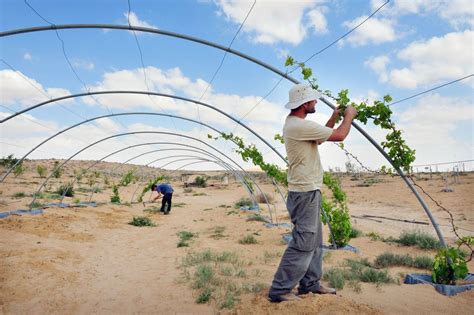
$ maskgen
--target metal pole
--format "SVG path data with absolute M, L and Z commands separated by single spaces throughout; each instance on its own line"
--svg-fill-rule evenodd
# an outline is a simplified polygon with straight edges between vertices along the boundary
M 246 59 L 259 65 L 281 76 L 294 83 L 299 83 L 299 81 L 271 66 L 257 59 L 227 47 L 220 45 L 194 37 L 186 35 L 156 29 L 126 25 L 94 24 L 69 24 L 67 25 L 54 25 L 37 27 L 33 27 L 2 32 L 0 32 L 0 37 L 8 36 L 25 33 L 50 30 L 65 29 L 91 28 L 100 29 L 111 29 L 132 30 L 159 34 L 184 39 L 220 49 L 227 52 L 231 53 Z M 392 160 L 374 140 L 374 139 L 365 132 L 359 125 L 352 121 L 352 124 L 369 142 L 373 144 L 392 165 L 403 179 L 415 195 L 417 199 L 420 203 L 431 221 L 441 243 L 445 245 L 444 238 L 435 219 L 432 215 L 427 205 L 412 183 L 407 179 L 403 171 L 394 165 Z M 334 109 L 335 106 L 322 97 L 321 100 L 329 106 Z M 284 159 L 274 148 L 274 152 L 284 160 Z

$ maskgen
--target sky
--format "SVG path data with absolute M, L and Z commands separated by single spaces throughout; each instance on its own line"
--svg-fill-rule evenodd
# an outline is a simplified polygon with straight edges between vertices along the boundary
M 374 101 L 389 93 L 395 102 L 449 82 L 474 74 L 474 3 L 469 0 L 392 0 L 353 32 L 339 40 L 387 1 L 338 0 L 334 1 L 316 0 L 299 1 L 275 0 L 240 1 L 232 0 L 166 0 L 160 1 L 138 0 L 0 0 L 0 25 L 2 31 L 56 24 L 112 24 L 148 27 L 195 37 L 243 52 L 285 73 L 284 59 L 289 55 L 300 61 L 313 57 L 307 62 L 322 89 L 334 93 L 346 88 L 354 101 Z M 224 112 L 252 129 L 285 156 L 284 147 L 272 138 L 281 130 L 288 112 L 284 107 L 293 83 L 250 61 L 208 46 L 169 36 L 123 30 L 97 29 L 69 29 L 20 34 L 0 37 L 0 119 L 52 98 L 94 91 L 119 90 L 152 91 L 201 101 Z M 108 157 L 106 161 L 123 162 L 140 154 L 147 153 L 129 162 L 144 165 L 162 157 L 169 158 L 149 165 L 158 167 L 174 159 L 166 168 L 178 168 L 190 162 L 174 155 L 208 156 L 197 152 L 161 149 L 183 148 L 182 143 L 202 148 L 230 164 L 229 158 L 246 169 L 255 168 L 235 154 L 233 144 L 223 140 L 208 139 L 207 134 L 217 135 L 215 131 L 194 122 L 157 115 L 129 115 L 98 119 L 69 130 L 38 148 L 28 158 L 68 158 L 91 143 L 118 134 L 147 131 L 156 133 L 123 135 L 104 140 L 76 155 L 73 159 L 98 160 L 119 149 L 142 143 L 168 142 L 134 147 Z M 233 132 L 259 148 L 268 162 L 284 166 L 282 159 L 258 138 L 222 113 L 191 102 L 162 97 L 122 94 L 75 98 L 49 104 L 27 112 L 0 125 L 0 154 L 21 157 L 32 148 L 59 131 L 84 120 L 102 115 L 131 112 L 159 113 L 192 119 L 209 125 L 222 132 Z M 393 119 L 411 148 L 416 150 L 416 165 L 473 160 L 474 81 L 471 77 L 393 105 Z M 345 148 L 368 168 L 377 169 L 389 163 L 354 127 L 345 141 Z M 344 169 L 347 162 L 358 164 L 331 142 L 320 145 L 321 158 L 325 169 Z M 315 113 L 306 118 L 324 124 L 333 111 L 320 101 Z M 384 140 L 385 132 L 370 123 L 362 126 L 378 143 Z M 188 169 L 220 169 L 219 164 L 207 162 L 191 165 Z M 473 162 L 464 162 L 465 169 L 473 169 Z M 296 70 L 291 75 L 298 80 L 303 79 Z M 451 168 L 456 164 L 450 163 L 438 167 Z

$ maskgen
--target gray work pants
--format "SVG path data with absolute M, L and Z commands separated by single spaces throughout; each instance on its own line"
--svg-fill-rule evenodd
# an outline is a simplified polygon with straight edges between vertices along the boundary
M 271 295 L 280 295 L 288 293 L 299 283 L 300 288 L 304 289 L 313 290 L 318 288 L 320 279 L 322 275 L 322 226 L 320 218 L 321 200 L 321 192 L 318 190 L 306 192 L 289 192 L 287 203 L 287 207 L 294 227 L 292 233 L 292 239 L 283 255 L 279 266 L 274 277 L 269 293 Z

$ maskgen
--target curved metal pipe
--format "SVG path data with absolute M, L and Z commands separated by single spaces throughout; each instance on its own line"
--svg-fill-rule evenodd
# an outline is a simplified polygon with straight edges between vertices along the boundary
M 90 28 L 130 30 L 159 34 L 184 39 L 220 49 L 248 60 L 263 67 L 296 84 L 300 82 L 299 81 L 275 68 L 257 59 L 227 47 L 191 36 L 150 28 L 127 25 L 95 24 L 69 24 L 65 25 L 54 25 L 37 27 L 33 27 L 2 32 L 0 32 L 0 37 L 15 35 L 24 33 L 62 29 L 69 29 Z M 400 168 L 394 166 L 393 162 L 377 142 L 361 128 L 358 124 L 353 121 L 352 124 L 367 140 L 374 145 L 377 149 L 397 171 L 415 195 L 428 216 L 434 227 L 439 239 L 443 246 L 447 246 L 438 224 L 432 215 L 430 209 L 413 184 L 408 179 L 404 173 Z M 336 108 L 331 102 L 324 98 L 320 98 L 323 102 L 332 108 Z M 274 150 L 277 154 L 282 156 Z
M 184 120 L 196 123 L 205 126 L 214 131 L 220 134 L 223 132 L 211 126 L 200 121 L 197 121 L 193 119 L 187 118 L 180 116 L 167 114 L 148 112 L 132 112 L 130 113 L 123 113 L 109 114 L 95 117 L 82 121 L 64 129 L 49 137 L 37 145 L 32 149 L 28 152 L 11 167 L 7 171 L 5 175 L 0 179 L 0 183 L 4 181 L 9 174 L 14 170 L 16 166 L 24 161 L 24 159 L 41 146 L 59 135 L 67 131 L 75 128 L 83 124 L 96 120 L 109 117 L 121 116 L 136 115 L 146 115 L 159 116 L 170 117 Z
M 220 162 L 215 162 L 215 163 L 224 168 L 232 174 L 236 179 L 240 179 L 240 180 L 246 189 L 248 193 L 254 204 L 256 204 L 256 200 L 254 196 L 253 192 L 249 187 L 248 185 L 243 178 L 240 173 L 239 173 L 234 169 L 233 169 L 231 165 L 227 163 L 220 159 L 217 160 Z M 134 192 L 130 201 L 132 203 L 135 195 L 140 185 L 138 184 L 136 189 Z M 150 162 L 146 165 L 149 165 L 162 159 L 156 159 L 151 162 Z M 212 154 L 209 154 L 210 157 L 213 157 Z M 189 150 L 192 151 L 194 150 Z
M 174 133 L 167 132 L 151 131 L 138 131 L 134 132 L 131 132 L 119 134 L 107 137 L 99 140 L 89 145 L 78 151 L 72 155 L 62 163 L 55 168 L 58 169 L 62 167 L 70 160 L 75 156 L 87 149 L 99 143 L 109 139 L 126 135 L 137 134 L 157 134 L 172 135 L 182 137 L 196 141 L 201 143 L 215 150 L 215 148 L 207 143 L 199 139 L 185 135 Z M 33 204 L 42 188 L 43 188 L 52 176 L 54 172 L 54 169 L 38 189 L 34 195 L 29 207 L 31 209 Z M 231 161 L 233 160 L 226 155 L 218 150 L 216 150 Z M 237 165 L 240 169 L 246 173 L 244 169 Z M 272 209 L 269 209 L 270 214 Z
M 220 165 L 218 161 L 214 161 L 209 159 L 207 159 L 200 157 L 193 157 L 191 158 L 184 158 L 175 160 L 168 163 L 167 163 L 159 168 L 162 168 L 173 163 L 188 160 L 195 160 L 197 159 L 201 161 L 208 162 L 216 163 L 222 167 L 225 167 L 222 165 Z M 237 172 L 233 175 L 237 174 L 241 179 L 242 184 L 246 187 L 249 193 L 249 194 L 253 201 L 254 205 L 257 204 L 252 191 L 241 175 L 240 176 Z M 265 201 L 269 210 L 270 217 L 272 222 L 273 222 L 271 211 L 271 207 L 269 202 L 265 197 Z M 256 186 L 260 192 L 264 195 L 261 189 L 253 178 L 249 178 Z M 199 162 L 195 162 L 193 163 L 189 163 L 177 169 L 173 170 L 173 172 L 179 170 L 184 167 L 190 165 L 198 163 Z M 225 165 L 230 165 L 222 161 L 221 162 Z

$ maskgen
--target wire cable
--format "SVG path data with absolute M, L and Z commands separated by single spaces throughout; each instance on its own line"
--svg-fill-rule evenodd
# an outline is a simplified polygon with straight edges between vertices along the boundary
M 328 49 L 341 40 L 346 37 L 365 23 L 370 19 L 386 5 L 391 1 L 388 0 L 380 6 L 366 18 L 361 22 L 357 25 L 320 50 L 313 54 L 303 62 L 305 63 Z M 243 120 L 246 117 L 264 100 L 277 88 L 284 78 L 282 76 L 266 95 L 259 100 L 246 114 L 239 119 L 239 121 Z M 286 72 L 286 74 L 290 74 L 299 68 L 297 66 L 291 70 Z M 233 131 L 234 131 L 238 128 L 237 124 Z
M 199 100 L 200 102 L 210 87 L 215 78 L 223 65 L 223 64 L 228 53 L 228 51 L 229 50 L 225 51 L 219 65 L 215 71 L 212 77 L 201 96 L 200 95 Z M 238 34 L 239 34 L 251 13 L 256 3 L 256 0 L 254 0 L 254 1 L 243 21 L 241 23 L 239 27 L 227 48 L 228 49 L 230 49 L 236 38 Z M 197 106 L 198 119 L 201 121 L 200 117 L 200 113 L 199 106 Z M 200 126 L 200 133 L 202 129 L 202 126 Z M 281 77 L 280 82 L 282 79 Z M 235 128 L 234 131 L 232 132 L 235 132 Z
M 471 74 L 464 77 L 451 81 L 446 83 L 427 90 L 413 95 L 400 100 L 389 103 L 387 106 L 391 106 L 405 101 L 416 97 L 430 92 L 446 86 L 452 84 L 466 79 L 474 76 L 474 74 Z
M 60 35 L 57 29 L 55 29 L 55 31 L 57 38 L 61 41 L 63 55 L 70 68 L 74 74 L 76 78 L 83 86 L 88 93 L 90 93 L 90 89 L 80 77 L 72 65 L 68 56 L 65 48 L 65 44 Z M 24 0 L 24 3 L 39 17 L 44 21 L 54 27 L 55 27 L 55 24 L 51 22 L 44 17 L 30 4 L 29 4 L 27 0 Z M 105 107 L 109 114 L 114 114 L 111 110 L 107 105 L 100 103 L 98 99 L 91 95 L 89 96 L 99 105 Z M 126 130 L 128 130 L 128 128 L 119 120 L 115 120 Z M 82 119 L 86 119 L 88 118 L 84 118 Z
M 134 36 L 135 40 L 138 50 L 142 67 L 145 85 L 147 89 L 148 92 L 150 92 L 150 88 L 148 82 L 144 61 L 142 50 L 137 36 L 135 31 L 131 30 Z M 128 14 L 127 19 L 129 27 L 131 27 L 130 19 L 131 9 L 131 2 L 132 1 L 128 0 Z M 151 95 L 147 95 L 153 104 L 159 108 L 162 112 L 167 113 L 163 108 L 156 103 Z M 175 130 L 177 130 L 174 120 L 170 117 L 169 119 L 170 119 L 173 125 Z

